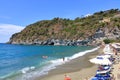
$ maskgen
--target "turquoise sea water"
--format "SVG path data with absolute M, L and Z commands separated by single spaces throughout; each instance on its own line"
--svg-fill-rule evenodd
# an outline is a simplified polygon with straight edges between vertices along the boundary
M 31 80 L 35 77 L 45 75 L 43 74 L 47 74 L 48 71 L 55 68 L 55 66 L 64 64 L 63 63 L 63 59 L 62 58 L 64 57 L 66 62 L 68 61 L 65 59 L 69 59 L 70 60 L 76 58 L 85 54 L 87 50 L 92 51 L 90 50 L 96 47 L 86 46 L 46 46 L 28 45 L 16 45 L 4 44 L 0 44 L 0 80 Z M 43 56 L 48 56 L 47 58 L 43 58 Z

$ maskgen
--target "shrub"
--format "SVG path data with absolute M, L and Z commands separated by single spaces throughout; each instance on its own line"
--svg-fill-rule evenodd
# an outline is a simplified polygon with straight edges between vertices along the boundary
M 103 40 L 105 44 L 108 44 L 114 42 L 114 40 L 109 39 L 105 39 Z

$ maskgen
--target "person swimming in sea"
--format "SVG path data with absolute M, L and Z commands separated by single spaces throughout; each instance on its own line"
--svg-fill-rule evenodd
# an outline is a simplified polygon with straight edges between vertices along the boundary
M 49 57 L 47 56 L 42 56 L 42 58 L 46 59 L 47 58 Z

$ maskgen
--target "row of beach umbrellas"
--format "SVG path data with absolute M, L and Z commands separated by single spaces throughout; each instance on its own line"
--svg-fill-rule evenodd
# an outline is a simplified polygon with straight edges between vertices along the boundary
M 108 65 L 112 65 L 112 60 L 109 60 L 113 58 L 112 57 L 113 53 L 109 45 L 106 45 L 104 49 L 103 50 L 104 54 L 97 56 L 96 57 L 89 60 L 91 63 L 98 64 L 100 66 L 102 66 L 102 68 L 99 67 L 97 71 L 96 69 L 96 75 L 95 76 L 90 79 L 92 80 L 110 80 L 111 78 L 109 74 L 110 70 L 111 72 L 111 67 Z
M 113 55 L 118 55 L 116 53 L 116 49 L 117 51 L 120 50 L 120 44 L 109 44 L 108 46 L 107 44 L 103 50 L 103 52 L 104 54 L 97 56 L 96 57 L 89 60 L 91 63 L 98 64 L 99 66 L 97 71 L 96 69 L 96 75 L 95 76 L 90 79 L 92 80 L 111 80 L 112 76 L 111 78 L 110 72 L 112 68 L 111 67 L 111 66 L 114 61 Z
M 113 52 L 111 50 L 109 45 L 106 45 L 104 49 L 103 50 L 104 54 L 102 55 L 96 56 L 96 57 L 89 60 L 91 63 L 102 65 L 111 65 L 112 63 L 110 60 L 110 59 L 113 54 Z

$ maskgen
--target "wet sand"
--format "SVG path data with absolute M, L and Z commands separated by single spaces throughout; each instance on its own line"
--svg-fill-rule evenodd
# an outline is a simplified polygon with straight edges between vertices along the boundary
M 34 80 L 64 80 L 64 75 L 66 74 L 70 76 L 72 80 L 89 80 L 90 78 L 90 77 L 94 76 L 97 69 L 97 65 L 90 63 L 89 60 L 90 59 L 97 56 L 97 55 L 102 53 L 102 49 L 101 48 L 97 50 L 96 51 L 85 54 L 85 55 L 73 60 L 71 60 L 71 61 L 59 66 L 58 66 L 54 69 L 50 71 L 49 72 L 47 75 L 40 77 L 39 77 Z

